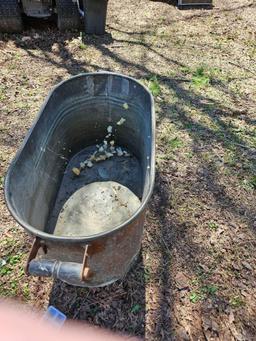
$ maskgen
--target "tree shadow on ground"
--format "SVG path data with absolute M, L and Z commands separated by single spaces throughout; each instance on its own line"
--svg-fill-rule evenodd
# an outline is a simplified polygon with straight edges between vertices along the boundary
M 65 313 L 71 318 L 85 320 L 95 324 L 136 335 L 143 336 L 148 332 L 151 336 L 155 335 L 155 339 L 170 340 L 172 336 L 173 324 L 172 314 L 173 304 L 174 281 L 172 274 L 172 255 L 178 253 L 180 259 L 185 258 L 187 267 L 192 273 L 196 273 L 197 267 L 207 250 L 192 241 L 191 234 L 196 226 L 179 220 L 178 216 L 172 210 L 172 182 L 178 184 L 170 160 L 166 160 L 165 167 L 159 168 L 156 178 L 155 190 L 150 204 L 143 244 L 143 252 L 150 257 L 155 257 L 156 265 L 152 273 L 142 258 L 124 280 L 105 288 L 93 289 L 87 289 L 75 288 L 56 281 L 52 289 L 50 302 Z M 150 79 L 153 74 L 162 87 L 166 88 L 169 93 L 174 93 L 177 99 L 176 103 L 172 104 L 165 98 L 160 101 L 156 98 L 156 102 L 159 106 L 157 123 L 157 127 L 161 134 L 161 125 L 164 120 L 175 125 L 176 129 L 185 131 L 191 139 L 192 151 L 197 158 L 199 171 L 194 187 L 187 188 L 188 194 L 200 196 L 201 189 L 215 197 L 215 204 L 224 210 L 237 217 L 244 219 L 255 233 L 253 222 L 255 215 L 255 210 L 239 202 L 238 198 L 227 193 L 225 186 L 218 179 L 218 170 L 203 159 L 200 146 L 207 146 L 211 149 L 215 144 L 219 144 L 224 150 L 232 151 L 237 159 L 244 158 L 248 165 L 248 175 L 255 166 L 255 151 L 245 140 L 235 133 L 232 124 L 227 124 L 224 117 L 238 115 L 233 110 L 217 100 L 209 99 L 206 95 L 202 95 L 192 88 L 186 89 L 183 85 L 190 80 L 184 78 L 179 79 L 158 73 L 153 73 L 146 63 L 135 63 L 120 56 L 115 50 L 115 44 L 125 44 L 138 45 L 157 55 L 163 63 L 176 65 L 180 67 L 185 66 L 178 61 L 172 59 L 153 49 L 150 45 L 141 40 L 131 41 L 123 39 L 112 41 L 109 36 L 104 37 L 87 37 L 85 42 L 94 46 L 97 50 L 120 66 L 123 71 L 128 70 L 134 77 Z M 35 43 L 35 50 L 40 49 L 45 56 L 39 57 L 34 52 L 30 41 L 24 48 L 31 57 L 37 59 L 41 58 L 59 68 L 65 68 L 70 75 L 94 69 L 103 69 L 100 65 L 76 60 L 75 55 L 67 49 L 64 43 L 65 39 L 72 39 L 73 35 L 56 33 L 56 37 L 52 39 Z M 186 106 L 198 111 L 202 117 L 206 118 L 216 126 L 215 130 L 208 125 L 196 120 L 185 110 Z M 59 50 L 57 54 L 60 60 L 54 60 L 50 52 L 54 43 L 58 44 Z M 228 88 L 216 81 L 211 85 L 225 93 Z M 154 329 L 144 332 L 148 317 L 153 322 Z M 154 300 L 156 296 L 156 301 L 149 312 L 145 308 L 147 301 Z M 249 125 L 253 125 L 254 121 L 246 118 L 240 118 L 246 121 Z M 145 287 L 149 292 L 145 299 Z M 167 147 L 162 142 L 161 149 Z
M 137 262 L 123 280 L 119 280 L 113 284 L 100 288 L 80 288 L 69 285 L 56 280 L 53 285 L 49 300 L 49 304 L 55 306 L 68 316 L 69 319 L 80 320 L 85 320 L 90 323 L 116 331 L 143 337 L 145 333 L 145 285 L 144 270 L 142 257 L 141 254 Z
M 235 133 L 232 124 L 227 124 L 223 118 L 229 116 L 240 115 L 216 100 L 211 99 L 199 94 L 193 88 L 187 89 L 183 86 L 189 80 L 184 77 L 179 79 L 175 77 L 171 77 L 157 73 L 152 73 L 145 62 L 137 63 L 127 60 L 119 55 L 115 50 L 120 43 L 124 46 L 131 45 L 139 46 L 147 52 L 149 51 L 166 64 L 173 64 L 180 68 L 185 66 L 181 62 L 171 58 L 158 51 L 139 37 L 149 33 L 147 32 L 136 32 L 138 36 L 136 40 L 122 39 L 115 39 L 109 34 L 102 36 L 86 36 L 84 42 L 89 45 L 91 45 L 103 55 L 118 65 L 124 70 L 128 69 L 135 77 L 149 79 L 153 74 L 162 86 L 166 87 L 168 91 L 175 94 L 178 99 L 175 104 L 170 105 L 167 99 L 159 102 L 160 112 L 158 124 L 160 125 L 163 119 L 171 120 L 177 127 L 181 127 L 187 132 L 194 142 L 195 146 L 199 143 L 205 143 L 206 138 L 210 144 L 218 143 L 224 148 L 233 152 L 239 158 L 242 154 L 247 160 L 250 169 L 255 168 L 255 149 L 249 147 L 245 141 Z M 37 39 L 26 42 L 22 42 L 22 35 L 6 35 L 7 39 L 13 39 L 17 45 L 25 50 L 27 54 L 33 58 L 47 62 L 57 67 L 66 69 L 70 75 L 73 75 L 91 70 L 111 70 L 108 66 L 103 67 L 97 64 L 89 62 L 83 62 L 75 58 L 75 54 L 68 50 L 65 42 L 79 36 L 79 32 L 62 34 L 56 30 L 51 30 L 43 34 L 42 39 Z M 184 109 L 185 106 L 198 110 L 202 116 L 206 117 L 217 126 L 217 129 L 212 129 L 208 126 L 199 122 L 195 122 L 187 113 Z M 212 80 L 212 86 L 231 97 L 234 101 L 241 99 L 227 89 L 226 84 L 217 80 Z M 129 37 L 131 33 L 120 29 L 112 28 L 112 32 L 118 31 Z M 241 120 L 244 120 L 252 127 L 254 123 L 254 120 L 245 117 Z M 57 45 L 57 51 L 55 54 L 58 58 L 53 57 L 52 49 L 53 44 Z M 230 204 L 230 209 L 234 210 L 236 206 L 234 198 Z M 43 56 L 38 56 L 36 53 L 37 49 L 43 52 Z M 212 190 L 213 186 L 209 186 L 209 190 Z

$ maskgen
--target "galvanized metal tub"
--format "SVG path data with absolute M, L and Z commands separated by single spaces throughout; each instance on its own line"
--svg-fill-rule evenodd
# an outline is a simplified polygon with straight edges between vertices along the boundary
M 155 173 L 155 123 L 153 98 L 149 91 L 135 79 L 114 73 L 102 72 L 78 75 L 62 82 L 52 90 L 44 103 L 34 124 L 9 168 L 5 181 L 5 195 L 7 205 L 12 215 L 27 232 L 35 237 L 27 263 L 27 272 L 32 275 L 54 277 L 73 285 L 93 287 L 107 285 L 121 278 L 127 273 L 140 250 L 146 206 L 152 192 Z M 132 171 L 125 177 L 114 171 L 105 176 L 104 181 L 117 181 L 131 189 L 141 199 L 141 206 L 128 220 L 106 232 L 84 237 L 70 237 L 53 235 L 47 225 L 51 218 L 66 170 L 73 158 L 85 148 L 94 145 L 104 138 L 106 126 L 120 119 L 120 114 L 127 121 L 117 129 L 115 138 L 118 144 L 132 152 L 138 159 L 140 174 L 131 177 Z M 98 181 L 97 176 L 91 180 Z

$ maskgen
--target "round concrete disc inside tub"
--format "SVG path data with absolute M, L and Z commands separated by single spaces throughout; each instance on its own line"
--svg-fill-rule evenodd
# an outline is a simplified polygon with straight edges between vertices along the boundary
M 138 197 L 126 187 L 111 181 L 106 182 L 95 182 L 85 186 L 76 191 L 67 201 L 64 205 L 59 215 L 54 232 L 55 235 L 62 236 L 79 236 L 84 237 L 92 235 L 112 229 L 129 219 L 135 212 L 139 208 L 141 203 Z

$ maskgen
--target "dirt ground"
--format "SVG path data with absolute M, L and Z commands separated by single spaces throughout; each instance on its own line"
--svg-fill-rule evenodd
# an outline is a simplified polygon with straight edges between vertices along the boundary
M 6 170 L 50 89 L 61 80 L 82 72 L 104 70 L 111 70 L 136 77 L 150 88 L 155 98 L 157 118 L 157 170 L 155 188 L 148 210 L 140 260 L 125 279 L 105 288 L 89 289 L 75 288 L 49 279 L 26 277 L 23 268 L 31 241 L 7 212 L 2 192 L 0 198 L 1 226 L 0 237 L 0 296 L 14 298 L 35 308 L 45 309 L 49 303 L 55 305 L 71 318 L 85 320 L 93 324 L 152 340 L 256 340 L 256 298 L 255 271 L 256 217 L 255 213 L 256 173 L 256 4 L 254 0 L 215 0 L 213 9 L 178 10 L 174 2 L 139 0 L 110 0 L 106 35 L 101 37 L 85 37 L 85 42 L 81 41 L 79 32 L 59 33 L 53 23 L 29 21 L 23 34 L 0 35 L 0 176 L 2 189 Z

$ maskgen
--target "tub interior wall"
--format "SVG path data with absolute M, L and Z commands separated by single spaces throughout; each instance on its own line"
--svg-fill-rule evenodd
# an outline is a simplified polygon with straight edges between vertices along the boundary
M 106 129 L 110 124 L 113 128 L 116 144 L 128 148 L 141 162 L 142 174 L 142 186 L 141 191 L 144 197 L 149 191 L 151 173 L 151 142 L 151 111 L 149 95 L 145 90 L 136 83 L 118 76 L 104 77 L 97 75 L 96 79 L 88 77 L 82 83 L 76 78 L 64 83 L 55 90 L 50 97 L 20 154 L 15 161 L 11 176 L 10 189 L 12 204 L 17 214 L 27 223 L 40 230 L 45 230 L 46 224 L 58 192 L 65 169 L 70 159 L 85 147 L 101 142 L 107 134 Z M 120 126 L 115 125 L 122 117 L 126 119 L 125 123 Z M 128 103 L 128 110 L 123 107 L 123 103 Z

